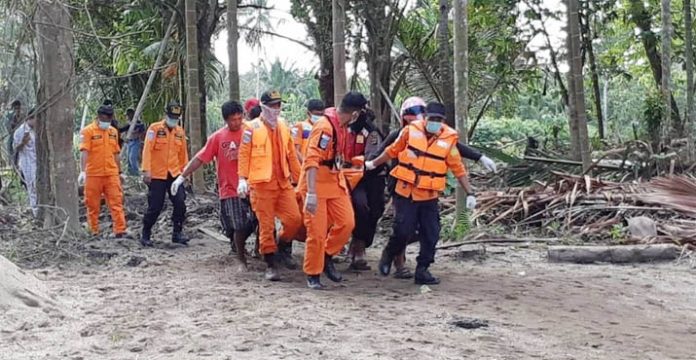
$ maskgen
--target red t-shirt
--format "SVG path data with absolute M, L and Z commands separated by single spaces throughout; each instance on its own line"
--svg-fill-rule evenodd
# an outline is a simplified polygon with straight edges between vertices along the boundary
M 215 159 L 219 194 L 219 198 L 222 199 L 237 197 L 238 175 L 238 152 L 243 132 L 241 128 L 237 131 L 232 131 L 224 127 L 214 133 L 208 138 L 204 148 L 199 151 L 196 156 L 201 162 L 208 163 Z

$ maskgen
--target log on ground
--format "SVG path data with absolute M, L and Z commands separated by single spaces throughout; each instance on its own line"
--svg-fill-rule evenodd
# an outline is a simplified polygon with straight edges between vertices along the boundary
M 611 263 L 634 263 L 647 262 L 668 261 L 678 259 L 682 252 L 680 247 L 670 244 L 651 244 L 649 245 L 600 246 L 551 246 L 548 250 L 548 260 L 554 262 L 566 262 L 584 264 L 600 262 Z

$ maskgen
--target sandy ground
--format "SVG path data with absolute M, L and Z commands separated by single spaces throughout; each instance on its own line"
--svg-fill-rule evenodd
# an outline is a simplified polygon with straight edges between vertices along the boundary
M 432 271 L 443 278 L 443 284 L 423 289 L 408 281 L 381 277 L 375 272 L 346 273 L 347 281 L 320 292 L 306 290 L 302 273 L 285 271 L 283 281 L 274 284 L 262 280 L 262 265 L 255 260 L 249 273 L 237 274 L 228 254 L 228 245 L 201 235 L 187 249 L 160 244 L 159 248 L 142 250 L 132 241 L 101 240 L 93 245 L 101 251 L 111 251 L 114 256 L 104 266 L 71 266 L 30 271 L 42 281 L 53 300 L 63 309 L 61 315 L 16 322 L 0 313 L 0 359 L 14 359 L 420 359 L 696 359 L 696 270 L 688 263 L 631 266 L 550 264 L 545 261 L 543 249 L 489 248 L 485 259 L 461 260 L 454 251 L 441 251 Z M 466 330 L 453 324 L 468 318 L 489 322 L 487 327 Z M 378 250 L 372 250 L 373 267 Z M 301 247 L 296 247 L 297 257 L 301 257 Z

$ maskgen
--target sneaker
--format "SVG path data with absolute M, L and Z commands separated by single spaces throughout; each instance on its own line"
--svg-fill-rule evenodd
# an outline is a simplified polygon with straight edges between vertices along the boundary
M 429 272 L 427 268 L 421 267 L 417 267 L 414 279 L 415 284 L 422 285 L 436 285 L 440 283 L 440 279 L 434 276 Z
M 342 275 L 335 267 L 335 265 L 332 260 L 332 257 L 328 255 L 325 255 L 324 273 L 328 278 L 334 282 L 340 282 L 343 280 Z
M 325 286 L 321 283 L 319 275 L 315 275 L 311 276 L 307 276 L 307 287 L 313 290 L 321 290 L 325 289 Z
M 280 280 L 280 276 L 276 268 L 274 267 L 271 267 L 267 268 L 264 275 L 266 280 L 273 281 L 278 281 Z
M 189 238 L 181 232 L 177 232 L 172 234 L 172 242 L 175 243 L 185 245 L 187 245 L 189 241 Z
M 141 236 L 140 243 L 142 246 L 147 247 L 153 247 L 154 245 L 152 241 L 151 240 L 151 236 L 149 232 L 143 232 Z

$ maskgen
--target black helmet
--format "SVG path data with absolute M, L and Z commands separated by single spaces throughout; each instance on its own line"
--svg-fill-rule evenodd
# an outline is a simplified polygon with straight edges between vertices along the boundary
M 167 115 L 176 116 L 181 116 L 183 112 L 183 108 L 178 101 L 174 100 L 171 100 L 167 106 L 166 105 L 165 111 Z

